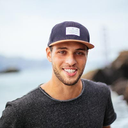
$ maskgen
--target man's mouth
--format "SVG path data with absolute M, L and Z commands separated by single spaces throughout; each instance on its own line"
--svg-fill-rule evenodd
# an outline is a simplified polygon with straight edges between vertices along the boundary
M 65 69 L 63 70 L 69 73 L 73 73 L 77 70 L 73 69 Z
M 70 76 L 75 76 L 77 72 L 77 69 L 64 68 L 62 69 Z

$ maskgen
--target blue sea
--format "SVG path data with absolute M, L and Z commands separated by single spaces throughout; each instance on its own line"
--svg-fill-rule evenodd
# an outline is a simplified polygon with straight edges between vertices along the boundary
M 46 68 L 48 69 L 41 69 L 27 70 L 21 71 L 17 73 L 0 74 L 0 116 L 2 115 L 2 111 L 4 110 L 6 103 L 6 102 L 11 101 L 26 94 L 27 93 L 37 87 L 42 83 L 44 83 L 48 81 L 51 77 L 51 67 L 50 69 Z M 112 128 L 128 128 L 128 107 L 127 103 L 123 100 L 123 96 L 119 96 L 114 92 L 112 92 L 112 99 L 115 110 L 117 114 L 117 120 L 112 124 Z

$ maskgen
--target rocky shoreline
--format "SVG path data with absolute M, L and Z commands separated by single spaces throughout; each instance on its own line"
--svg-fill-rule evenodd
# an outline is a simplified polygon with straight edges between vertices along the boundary
M 110 86 L 111 86 L 112 90 L 116 92 L 117 92 L 118 95 L 122 95 L 124 96 L 124 100 L 126 100 L 128 104 L 128 51 L 122 51 L 116 59 L 108 66 L 102 69 L 97 69 L 89 72 L 83 75 L 82 78 L 88 79 L 98 82 L 98 81 L 103 82 Z
M 21 71 L 17 68 L 14 67 L 10 67 L 4 70 L 0 71 L 0 74 L 7 73 L 12 73 Z

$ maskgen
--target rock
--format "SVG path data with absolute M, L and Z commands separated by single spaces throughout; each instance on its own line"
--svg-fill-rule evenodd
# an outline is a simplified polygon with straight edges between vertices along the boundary
M 124 51 L 120 52 L 119 56 L 115 59 L 116 60 L 112 62 L 111 67 L 114 69 L 120 69 L 124 64 L 128 65 L 128 51 Z
M 112 87 L 111 87 L 113 91 L 117 92 L 118 95 L 124 95 L 128 82 L 128 80 L 123 78 L 121 78 L 119 79 L 113 83 Z

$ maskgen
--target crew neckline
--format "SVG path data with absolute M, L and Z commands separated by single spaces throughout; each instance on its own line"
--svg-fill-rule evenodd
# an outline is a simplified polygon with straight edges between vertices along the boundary
M 73 101 L 79 98 L 79 96 L 80 98 L 83 93 L 85 88 L 85 86 L 83 80 L 81 78 L 82 84 L 82 90 L 80 94 L 76 97 L 71 99 L 65 100 L 59 100 L 52 97 L 43 89 L 42 89 L 40 84 L 39 88 L 41 92 L 44 92 L 42 93 L 50 99 L 54 101 L 65 102 Z

